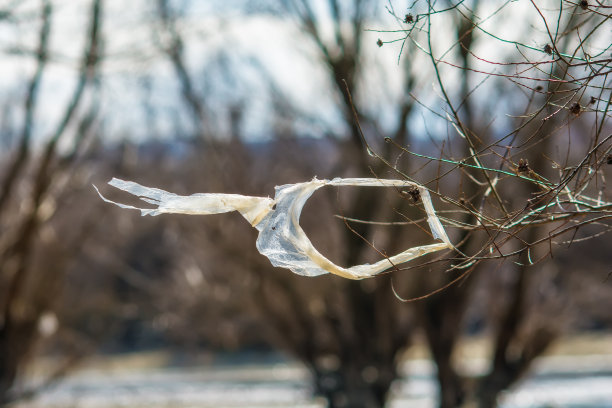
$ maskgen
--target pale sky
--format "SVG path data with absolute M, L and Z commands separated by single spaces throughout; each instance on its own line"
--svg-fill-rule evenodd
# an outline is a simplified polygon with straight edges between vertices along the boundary
M 232 9 L 230 0 L 222 12 L 215 13 L 215 2 L 183 2 L 192 8 L 178 23 L 184 38 L 189 69 L 212 107 L 219 107 L 244 97 L 247 107 L 244 128 L 248 138 L 265 138 L 271 118 L 270 100 L 260 73 L 248 63 L 248 58 L 256 58 L 274 80 L 278 88 L 298 107 L 321 122 L 318 126 L 341 133 L 343 128 L 334 100 L 338 96 L 330 91 L 329 80 L 323 67 L 317 63 L 317 52 L 313 44 L 299 32 L 294 21 L 269 14 L 245 15 Z M 104 52 L 102 103 L 108 137 L 119 138 L 128 136 L 138 139 L 149 138 L 152 127 L 165 136 L 172 136 L 174 123 L 180 122 L 188 132 L 191 124 L 179 95 L 173 67 L 157 48 L 155 37 L 164 40 L 161 30 L 155 29 L 155 3 L 144 0 L 105 0 L 104 5 Z M 432 77 L 428 57 L 416 47 L 410 52 L 405 51 L 398 63 L 401 42 L 376 46 L 377 38 L 389 41 L 401 37 L 401 33 L 366 32 L 364 38 L 365 55 L 370 67 L 360 97 L 367 109 L 381 119 L 382 126 L 393 127 L 398 99 L 402 97 L 401 71 L 405 58 L 410 59 L 413 72 L 419 80 L 413 92 L 427 106 L 435 106 L 441 99 L 439 87 Z M 43 78 L 40 101 L 37 112 L 37 135 L 42 138 L 57 122 L 73 89 L 88 22 L 89 0 L 54 0 L 51 42 L 51 61 Z M 0 92 L 7 97 L 2 102 L 22 105 L 26 84 L 34 69 L 31 53 L 36 44 L 39 26 L 40 0 L 26 0 L 19 2 L 0 0 L 0 10 L 11 9 L 20 21 L 0 21 Z M 535 60 L 546 58 L 540 50 L 549 40 L 538 16 L 534 17 L 528 1 L 510 2 L 502 15 L 493 13 L 500 2 L 485 2 L 478 13 L 482 27 L 508 40 L 519 40 L 537 50 L 520 49 Z M 518 60 L 522 58 L 514 45 L 492 41 L 480 32 L 481 40 L 474 44 L 474 52 L 495 61 Z M 374 30 L 396 30 L 402 26 L 383 9 L 387 2 L 381 2 L 381 11 L 367 26 Z M 455 41 L 453 33 L 435 29 L 433 33 L 434 51 L 439 58 Z M 441 72 L 449 90 L 457 85 L 458 73 L 453 67 L 440 65 Z M 435 124 L 427 120 L 427 109 L 415 113 L 414 128 L 424 133 L 426 124 L 435 128 Z M 213 62 L 222 53 L 236 72 L 222 80 L 223 65 Z M 311 123 L 299 123 L 295 127 L 315 137 L 320 130 Z M 450 26 L 447 15 L 435 15 L 437 27 Z M 555 21 L 555 9 L 542 7 L 549 21 Z M 495 71 L 487 62 L 475 62 L 474 67 Z M 595 39 L 603 49 L 610 44 L 610 38 Z M 19 108 L 13 108 L 12 120 L 20 124 Z M 490 78 L 477 91 L 485 96 Z M 143 101 L 156 113 L 151 116 L 146 114 Z M 426 3 L 418 1 L 413 11 L 417 13 Z M 474 86 L 485 77 L 473 74 Z M 406 9 L 393 2 L 396 11 Z M 515 18 L 507 19 L 509 10 Z M 453 62 L 450 54 L 446 59 Z

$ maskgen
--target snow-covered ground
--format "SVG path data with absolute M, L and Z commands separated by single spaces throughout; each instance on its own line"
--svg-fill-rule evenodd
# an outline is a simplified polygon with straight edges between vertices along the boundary
M 199 407 L 325 407 L 325 401 L 312 397 L 308 372 L 298 364 L 282 362 L 266 364 L 204 366 L 200 368 L 168 368 L 160 369 L 108 371 L 90 370 L 78 372 L 30 402 L 21 404 L 18 408 L 35 407 L 78 407 L 89 408 L 134 407 L 169 407 L 176 408 Z M 612 407 L 612 356 L 608 355 L 543 357 L 538 363 L 532 375 L 503 396 L 502 408 L 544 407 L 567 408 L 601 408 Z M 393 398 L 389 407 L 408 406 L 422 408 L 432 408 L 436 406 L 436 383 L 433 377 L 434 366 L 428 360 L 412 360 L 405 365 L 406 379 L 397 382 L 393 388 Z M 481 361 L 473 360 L 465 368 L 478 372 L 482 369 Z

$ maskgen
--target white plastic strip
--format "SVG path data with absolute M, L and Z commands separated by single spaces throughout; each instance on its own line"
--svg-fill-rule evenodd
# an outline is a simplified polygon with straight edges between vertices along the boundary
M 103 200 L 124 208 L 140 210 L 142 215 L 156 215 L 164 213 L 198 214 L 202 215 L 238 211 L 260 232 L 256 243 L 258 251 L 267 257 L 273 265 L 289 269 L 295 273 L 306 276 L 314 276 L 329 273 L 351 279 L 361 279 L 374 276 L 392 267 L 432 252 L 453 247 L 444 229 L 435 213 L 428 190 L 422 186 L 410 181 L 366 178 L 336 178 L 332 180 L 320 180 L 315 178 L 308 182 L 278 186 L 275 190 L 275 198 L 246 196 L 235 194 L 223 194 L 205 193 L 182 196 L 154 188 L 145 187 L 133 182 L 125 181 L 113 178 L 108 184 L 137 196 L 144 201 L 157 206 L 153 209 L 140 208 L 114 202 L 105 198 L 98 192 Z M 300 215 L 306 201 L 318 189 L 327 185 L 338 186 L 385 187 L 417 187 L 427 215 L 428 222 L 433 238 L 442 242 L 410 248 L 396 255 L 381 260 L 373 264 L 365 264 L 344 268 L 333 263 L 316 250 L 299 224 Z

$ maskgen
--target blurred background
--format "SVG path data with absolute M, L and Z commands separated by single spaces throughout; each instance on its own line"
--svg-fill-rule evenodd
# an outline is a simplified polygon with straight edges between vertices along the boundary
M 612 407 L 612 258 L 609 239 L 612 198 L 606 182 L 612 175 L 610 48 L 612 43 L 610 5 L 600 1 L 551 1 L 197 0 L 0 0 L 0 405 L 20 407 L 400 407 Z M 255 248 L 257 233 L 239 214 L 144 217 L 101 201 L 92 184 L 113 200 L 137 202 L 105 185 L 114 176 L 180 194 L 212 192 L 274 197 L 274 186 L 310 180 L 313 176 L 411 179 L 429 188 L 441 220 L 457 248 L 398 265 L 378 277 L 355 282 L 332 276 L 306 278 L 272 266 Z M 433 242 L 418 194 L 394 189 L 324 187 L 307 202 L 300 222 L 317 249 L 342 267 L 372 262 L 414 246 Z

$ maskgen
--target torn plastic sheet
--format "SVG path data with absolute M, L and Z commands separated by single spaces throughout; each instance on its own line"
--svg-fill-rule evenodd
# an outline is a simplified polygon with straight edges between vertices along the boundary
M 158 206 L 152 209 L 140 208 L 115 202 L 107 199 L 97 190 L 103 200 L 123 208 L 140 210 L 142 215 L 157 215 L 167 213 L 196 214 L 201 215 L 238 211 L 260 232 L 256 242 L 258 251 L 269 259 L 274 266 L 286 268 L 299 275 L 314 276 L 329 273 L 351 279 L 361 279 L 374 276 L 390 268 L 429 253 L 453 247 L 434 210 L 429 192 L 425 187 L 412 182 L 401 180 L 366 178 L 336 178 L 332 180 L 320 180 L 315 178 L 308 182 L 278 186 L 275 189 L 275 198 L 246 196 L 235 194 L 200 193 L 187 196 L 181 196 L 155 188 L 146 187 L 133 182 L 113 178 L 108 184 L 137 196 L 143 201 Z M 433 238 L 441 242 L 409 248 L 401 253 L 381 260 L 373 264 L 364 264 L 345 268 L 335 264 L 320 253 L 312 244 L 299 224 L 301 212 L 308 198 L 318 189 L 326 185 L 334 186 L 383 187 L 415 187 L 419 190 Z

